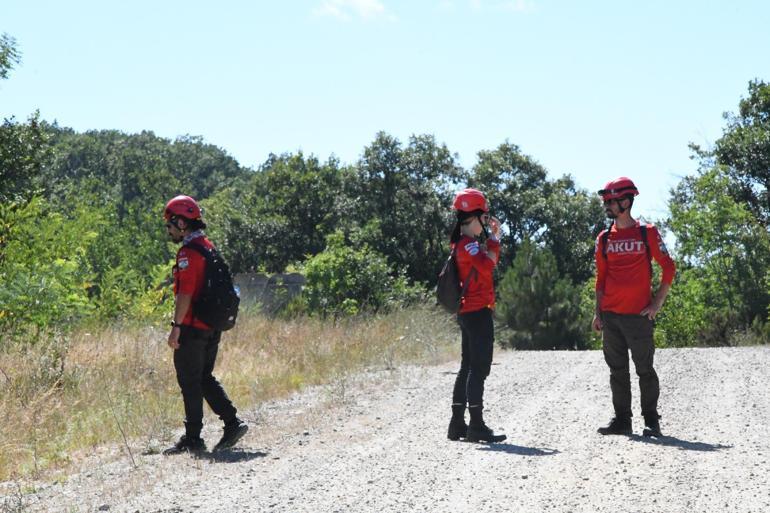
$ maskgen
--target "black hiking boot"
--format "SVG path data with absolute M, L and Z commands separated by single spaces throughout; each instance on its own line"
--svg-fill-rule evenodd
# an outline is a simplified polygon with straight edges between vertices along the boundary
M 447 438 L 453 442 L 466 437 L 468 427 L 465 421 L 465 404 L 456 403 L 452 405 L 452 415 L 448 429 Z
M 223 436 L 213 449 L 213 452 L 218 452 L 232 447 L 245 435 L 248 430 L 248 425 L 239 419 L 236 418 L 233 422 L 225 426 Z
M 450 421 L 448 429 L 447 438 L 452 441 L 456 441 L 467 436 L 468 426 L 466 425 L 464 420 L 456 419 L 453 417 Z
M 471 442 L 479 442 L 481 441 L 491 443 L 501 442 L 507 439 L 507 436 L 500 434 L 496 435 L 489 427 L 484 424 L 478 425 L 471 423 L 468 427 L 466 437 L 466 441 Z
M 652 414 L 644 414 L 644 424 L 645 424 L 642 435 L 645 437 L 661 437 L 662 435 L 660 428 L 659 419 L 662 417 L 656 413 Z
M 605 435 L 628 435 L 632 434 L 632 425 L 630 417 L 622 416 L 614 416 L 608 425 L 597 429 L 598 433 Z
M 164 455 L 173 455 L 185 453 L 198 454 L 206 450 L 205 442 L 199 437 L 190 437 L 185 434 L 172 446 L 166 449 L 161 453 Z

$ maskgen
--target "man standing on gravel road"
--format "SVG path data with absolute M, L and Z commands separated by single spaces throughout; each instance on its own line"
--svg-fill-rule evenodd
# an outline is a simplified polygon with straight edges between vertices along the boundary
M 202 428 L 204 399 L 224 423 L 224 432 L 221 439 L 214 448 L 214 452 L 232 447 L 248 430 L 248 426 L 236 416 L 237 411 L 217 379 L 212 375 L 222 331 L 212 328 L 196 316 L 193 308 L 203 289 L 207 260 L 196 247 L 214 251 L 214 247 L 202 231 L 206 226 L 202 219 L 200 207 L 192 197 L 182 195 L 171 198 L 163 211 L 169 237 L 173 242 L 182 244 L 177 254 L 174 276 L 175 310 L 167 343 L 174 351 L 173 359 L 178 381 L 182 394 L 185 413 L 185 434 L 171 447 L 163 451 L 164 455 L 187 453 L 199 453 L 205 450 L 205 444 L 200 436 Z
M 657 406 L 660 391 L 658 377 L 653 367 L 655 347 L 653 338 L 654 320 L 670 289 L 675 273 L 675 266 L 656 227 L 650 224 L 642 224 L 630 215 L 634 199 L 639 193 L 632 180 L 622 176 L 609 182 L 599 191 L 607 217 L 614 221 L 611 227 L 598 235 L 595 246 L 596 276 L 596 310 L 592 325 L 595 330 L 602 332 L 604 358 L 610 369 L 610 382 L 615 415 L 607 426 L 599 428 L 598 432 L 603 435 L 632 433 L 631 388 L 628 355 L 629 349 L 639 378 L 642 414 L 644 418 L 643 436 L 661 436 Z M 661 282 L 656 295 L 651 294 L 652 258 L 662 267 Z

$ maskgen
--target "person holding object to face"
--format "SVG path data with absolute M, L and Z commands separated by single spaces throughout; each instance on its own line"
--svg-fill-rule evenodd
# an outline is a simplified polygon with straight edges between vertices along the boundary
M 454 384 L 452 411 L 448 432 L 449 440 L 464 438 L 469 441 L 499 442 L 506 439 L 506 435 L 495 435 L 483 420 L 483 407 L 484 382 L 490 371 L 493 353 L 494 336 L 493 311 L 495 304 L 495 295 L 493 281 L 493 272 L 499 258 L 500 246 L 500 222 L 490 215 L 487 202 L 483 193 L 475 189 L 468 188 L 457 194 L 453 203 L 457 219 L 450 241 L 462 287 L 466 287 L 457 318 L 461 329 L 462 343 L 461 365 Z M 465 424 L 466 404 L 470 415 L 470 425 Z M 482 233 L 489 235 L 483 244 L 478 239 Z M 491 232 L 487 232 L 487 224 Z
M 661 436 L 657 406 L 660 392 L 658 377 L 653 366 L 655 348 L 653 339 L 654 319 L 664 303 L 675 275 L 675 266 L 656 227 L 649 224 L 641 224 L 630 215 L 634 199 L 639 193 L 632 180 L 621 177 L 607 183 L 598 193 L 602 199 L 607 217 L 613 221 L 612 226 L 597 237 L 595 246 L 596 276 L 596 310 L 592 325 L 593 329 L 602 333 L 603 349 L 605 360 L 610 370 L 610 382 L 615 415 L 607 426 L 599 428 L 598 432 L 603 435 L 632 433 L 631 388 L 628 355 L 629 349 L 639 380 L 642 416 L 644 420 L 643 436 Z M 651 294 L 652 258 L 662 267 L 661 283 L 655 296 Z
M 176 263 L 173 269 L 175 302 L 174 316 L 167 343 L 174 351 L 173 359 L 178 382 L 182 392 L 185 414 L 185 433 L 175 445 L 165 450 L 163 454 L 168 455 L 189 452 L 197 453 L 205 450 L 205 444 L 201 437 L 204 399 L 224 423 L 224 435 L 214 448 L 214 452 L 231 447 L 248 431 L 248 426 L 236 416 L 237 411 L 222 386 L 212 374 L 222 332 L 212 329 L 195 316 L 193 307 L 203 288 L 206 264 L 206 258 L 198 251 L 189 247 L 193 245 L 209 249 L 215 248 L 202 231 L 206 226 L 202 219 L 200 207 L 192 197 L 180 195 L 168 201 L 164 211 L 167 233 L 174 243 L 183 243 L 177 254 Z

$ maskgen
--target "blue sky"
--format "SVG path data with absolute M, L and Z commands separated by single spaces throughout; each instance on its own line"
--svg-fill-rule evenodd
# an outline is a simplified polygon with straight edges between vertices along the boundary
M 581 186 L 596 191 L 607 179 L 626 174 L 636 180 L 642 193 L 633 210 L 651 220 L 664 216 L 668 191 L 682 176 L 696 171 L 687 146 L 689 141 L 708 146 L 722 134 L 724 111 L 735 111 L 750 79 L 770 79 L 770 2 L 678 1 L 433 0 L 159 1 L 134 0 L 130 2 L 4 0 L 0 5 L 0 30 L 16 38 L 24 60 L 0 86 L 0 117 L 25 118 L 37 108 L 45 119 L 82 131 L 90 129 L 151 130 L 161 136 L 198 135 L 221 147 L 245 165 L 256 167 L 271 153 L 303 151 L 325 160 L 332 154 L 352 164 L 381 129 L 406 142 L 411 134 L 430 133 L 459 155 L 461 164 L 470 169 L 478 152 L 509 140 L 546 167 L 553 177 L 570 172 Z

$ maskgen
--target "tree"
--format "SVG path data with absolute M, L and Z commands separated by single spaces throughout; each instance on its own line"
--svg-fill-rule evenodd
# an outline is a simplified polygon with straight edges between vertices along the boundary
M 446 146 L 437 144 L 433 135 L 413 135 L 405 149 L 396 138 L 381 131 L 366 149 L 357 165 L 357 181 L 350 183 L 346 194 L 355 199 L 357 224 L 373 248 L 386 256 L 395 269 L 403 269 L 413 281 L 434 284 L 448 249 L 448 216 L 452 195 L 466 175 Z
M 23 201 L 29 199 L 35 192 L 43 187 L 42 171 L 50 155 L 50 148 L 46 132 L 41 126 L 38 113 L 33 113 L 26 123 L 17 123 L 13 118 L 4 120 L 0 128 L 0 202 Z
M 14 65 L 19 64 L 21 60 L 21 54 L 17 47 L 16 40 L 5 32 L 0 35 L 0 80 L 7 79 L 9 71 L 13 69 Z
M 532 158 L 523 154 L 517 146 L 506 141 L 494 150 L 478 152 L 478 163 L 474 166 L 469 184 L 487 193 L 492 212 L 508 230 L 502 240 L 502 250 L 500 268 L 506 268 L 514 258 L 522 241 L 529 239 L 547 246 L 556 259 L 560 274 L 568 277 L 575 284 L 584 282 L 592 274 L 591 255 L 594 240 L 602 228 L 604 221 L 603 211 L 597 197 L 577 188 L 571 176 L 567 175 L 555 180 L 548 180 L 546 170 Z
M 235 272 L 241 272 L 260 269 L 270 272 L 282 272 L 288 265 L 302 262 L 308 257 L 323 251 L 327 235 L 351 219 L 352 202 L 342 193 L 344 179 L 349 170 L 341 168 L 337 160 L 333 158 L 322 164 L 315 156 L 306 157 L 300 152 L 296 154 L 271 155 L 258 171 L 249 175 L 240 185 L 223 189 L 204 203 L 211 223 L 211 232 L 220 243 L 220 248 Z
M 504 344 L 519 349 L 569 349 L 584 348 L 586 340 L 585 331 L 591 320 L 584 319 L 581 310 L 580 288 L 572 284 L 569 279 L 559 276 L 555 258 L 547 248 L 539 247 L 526 238 L 518 251 L 512 265 L 505 274 L 499 288 L 499 315 L 504 321 L 509 335 Z
M 702 303 L 705 308 L 699 310 L 705 319 L 698 326 L 708 326 L 720 321 L 724 326 L 718 329 L 708 329 L 710 333 L 728 333 L 730 329 L 747 328 L 757 320 L 765 321 L 769 299 L 765 278 L 770 258 L 770 237 L 766 228 L 753 214 L 748 204 L 738 202 L 731 194 L 725 194 L 734 184 L 730 171 L 726 166 L 717 166 L 695 176 L 684 178 L 673 191 L 669 202 L 670 216 L 668 224 L 676 238 L 678 259 L 683 265 L 689 279 L 695 279 L 700 283 L 688 285 L 689 300 Z M 705 340 L 706 343 L 728 343 L 724 340 Z
M 727 125 L 721 138 L 717 140 L 713 153 L 716 164 L 726 166 L 733 180 L 728 191 L 738 202 L 747 204 L 754 215 L 766 226 L 770 220 L 770 134 L 770 85 L 758 80 L 749 82 L 749 96 L 740 100 L 738 114 L 725 114 Z

